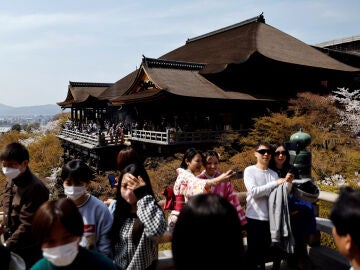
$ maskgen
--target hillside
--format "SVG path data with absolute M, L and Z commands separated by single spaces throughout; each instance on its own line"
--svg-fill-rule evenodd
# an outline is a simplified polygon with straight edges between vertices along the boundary
M 31 115 L 55 115 L 61 113 L 61 109 L 58 105 L 54 104 L 50 104 L 33 106 L 24 106 L 18 107 L 10 106 L 3 104 L 0 103 L 0 116 L 10 116 Z

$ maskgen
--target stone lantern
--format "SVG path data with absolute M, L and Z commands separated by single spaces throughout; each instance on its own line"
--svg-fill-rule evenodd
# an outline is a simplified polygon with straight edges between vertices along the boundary
M 294 165 L 298 170 L 300 179 L 307 178 L 311 178 L 311 170 L 312 156 L 310 151 L 306 147 L 310 145 L 311 141 L 311 136 L 307 133 L 304 132 L 300 129 L 299 131 L 290 136 L 290 145 L 289 149 L 290 157 L 290 163 Z

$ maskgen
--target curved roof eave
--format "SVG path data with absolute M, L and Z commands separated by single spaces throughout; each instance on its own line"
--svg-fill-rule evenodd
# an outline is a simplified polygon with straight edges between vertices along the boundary
M 112 106 L 116 106 L 133 103 L 139 103 L 140 101 L 144 102 L 146 101 L 157 100 L 161 98 L 162 98 L 162 96 L 166 94 L 163 90 L 154 90 L 156 91 L 151 91 L 138 93 L 129 95 L 126 95 L 110 100 L 110 102 Z
M 136 71 L 131 72 L 116 82 L 111 86 L 104 90 L 103 91 L 98 97 L 99 100 L 110 100 L 122 95 L 127 91 L 132 84 L 135 79 L 137 74 L 138 74 L 139 69 L 134 70 Z
M 240 92 L 230 91 L 225 91 L 209 81 L 195 70 L 180 70 L 174 69 L 152 68 L 147 68 L 146 70 L 149 75 L 163 91 L 170 93 L 174 95 L 189 97 L 193 97 L 215 99 L 249 100 L 266 101 L 274 101 L 271 99 L 266 99 L 258 98 L 249 94 Z
M 276 61 L 305 66 L 333 70 L 349 72 L 356 72 L 360 70 L 356 68 L 343 63 L 323 53 L 309 45 L 271 26 L 264 24 L 259 24 L 256 39 L 256 46 L 258 53 L 268 58 Z

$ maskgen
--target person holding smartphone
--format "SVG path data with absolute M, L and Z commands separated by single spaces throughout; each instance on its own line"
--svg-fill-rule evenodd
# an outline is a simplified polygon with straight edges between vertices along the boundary
M 210 186 L 210 192 L 217 194 L 224 198 L 231 203 L 237 211 L 240 222 L 242 226 L 246 226 L 246 218 L 245 213 L 240 203 L 231 181 L 226 182 L 222 182 L 214 186 Z M 197 177 L 201 179 L 212 179 L 217 177 L 221 175 L 221 173 L 218 169 L 220 158 L 219 154 L 213 150 L 208 150 L 203 153 L 202 158 L 203 165 L 205 168 Z M 235 176 L 238 176 L 238 172 L 237 172 Z

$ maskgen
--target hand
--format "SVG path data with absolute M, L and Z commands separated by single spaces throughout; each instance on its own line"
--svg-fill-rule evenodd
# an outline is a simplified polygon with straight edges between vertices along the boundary
M 236 171 L 232 170 L 228 170 L 228 171 L 222 174 L 227 180 L 229 180 L 237 175 Z
M 236 175 L 236 172 L 232 170 L 229 170 L 227 171 L 216 178 L 212 180 L 211 181 L 211 185 L 215 186 L 216 185 L 220 183 L 226 182 L 230 181 L 232 177 Z
M 292 182 L 294 179 L 294 174 L 290 173 L 287 173 L 286 178 L 285 176 L 286 182 L 291 183 L 292 183 Z
M 107 206 L 111 205 L 110 204 L 114 199 L 109 198 L 106 200 L 104 200 L 105 205 Z
M 286 178 L 279 178 L 276 183 L 278 184 L 276 185 L 280 185 L 286 182 Z
M 277 185 L 279 185 L 286 182 L 288 183 L 292 183 L 293 179 L 294 179 L 294 175 L 290 173 L 287 173 L 286 177 L 284 178 L 279 178 L 277 181 Z
M 123 176 L 122 185 L 123 186 L 127 188 L 127 189 L 134 190 L 141 187 L 146 185 L 146 184 L 141 176 L 136 177 L 133 175 L 129 173 L 127 173 Z

